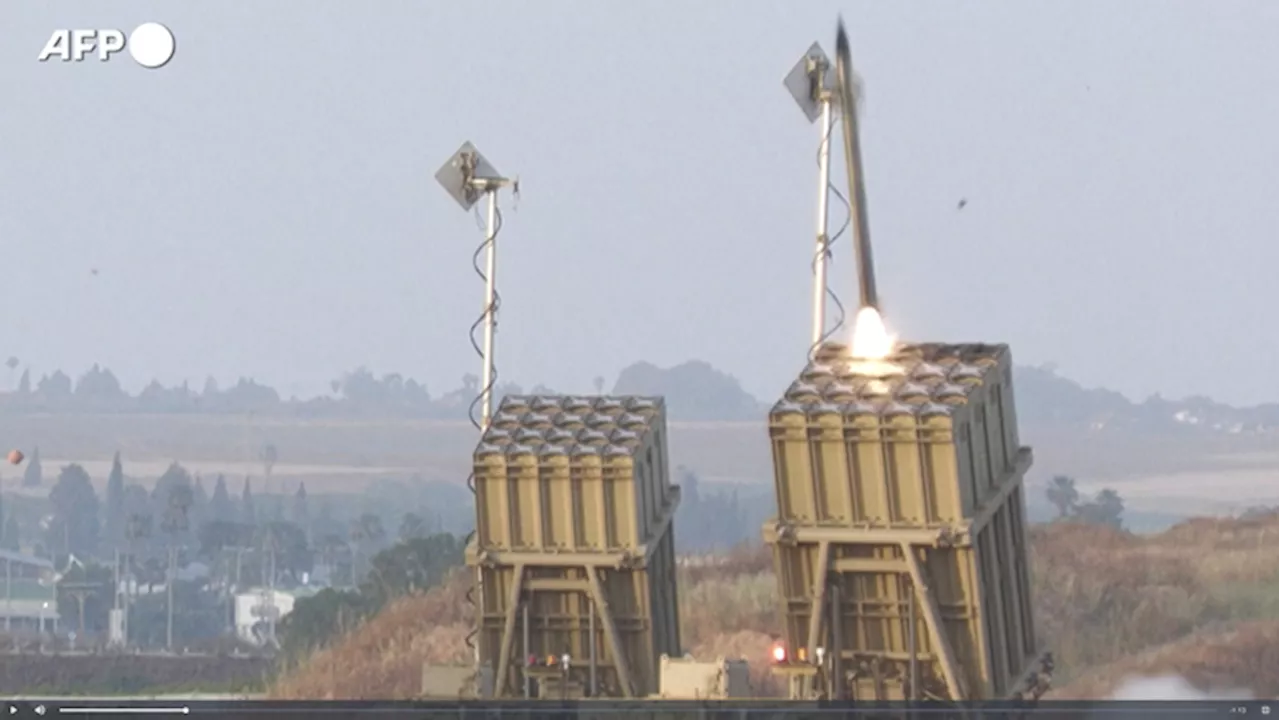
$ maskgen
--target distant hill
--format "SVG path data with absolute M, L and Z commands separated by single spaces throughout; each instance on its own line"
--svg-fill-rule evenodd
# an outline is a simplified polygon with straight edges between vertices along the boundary
M 766 409 L 765 404 L 745 391 L 736 378 L 716 369 L 706 362 L 694 360 L 664 369 L 647 362 L 638 362 L 622 370 L 612 391 L 618 395 L 659 395 L 665 397 L 669 412 L 673 418 L 692 420 L 749 420 L 761 418 Z
M 1156 395 L 1136 404 L 1119 393 L 1104 389 L 1086 389 L 1074 381 L 1060 376 L 1048 367 L 1020 367 L 1015 369 L 1014 380 L 1019 422 L 1032 426 L 1064 426 L 1101 430 L 1131 430 L 1141 432 L 1165 432 L 1183 430 L 1244 434 L 1275 432 L 1280 421 L 1280 404 L 1270 403 L 1241 408 L 1219 403 L 1205 397 L 1193 397 L 1181 400 L 1169 400 Z
M 1019 422 L 1029 427 L 1074 429 L 1095 431 L 1118 430 L 1158 433 L 1183 430 L 1242 434 L 1275 432 L 1280 424 L 1280 405 L 1274 403 L 1238 408 L 1198 396 L 1182 400 L 1169 400 L 1156 396 L 1136 404 L 1117 392 L 1104 389 L 1087 389 L 1047 367 L 1016 367 L 1014 377 Z M 644 361 L 624 368 L 613 391 L 617 394 L 664 394 L 673 418 L 689 420 L 739 420 L 760 419 L 770 404 L 747 393 L 735 378 L 701 361 L 690 361 L 664 370 Z
M 332 394 L 305 399 L 281 397 L 275 389 L 246 378 L 225 389 L 209 378 L 199 390 L 184 384 L 168 388 L 154 381 L 136 395 L 125 392 L 110 370 L 95 365 L 75 381 L 60 369 L 33 381 L 26 370 L 12 390 L 0 393 L 0 415 L 99 413 L 289 416 L 305 418 L 341 417 L 464 419 L 480 388 L 476 376 L 465 376 L 459 388 L 432 395 L 424 384 L 394 372 L 378 376 L 364 367 L 345 374 L 331 382 Z M 1269 403 L 1240 409 L 1202 397 L 1172 401 L 1156 396 L 1136 404 L 1115 391 L 1085 388 L 1045 367 L 1017 367 L 1014 374 L 1020 423 L 1033 428 L 1162 433 L 1177 431 L 1240 434 L 1275 433 L 1280 422 L 1280 405 Z M 745 391 L 736 378 L 704 361 L 692 360 L 665 369 L 643 360 L 622 369 L 612 389 L 613 394 L 664 395 L 673 420 L 700 421 L 760 421 L 775 398 L 760 399 Z M 554 394 L 555 390 L 539 385 L 526 389 L 509 382 L 495 388 L 496 396 L 525 393 Z

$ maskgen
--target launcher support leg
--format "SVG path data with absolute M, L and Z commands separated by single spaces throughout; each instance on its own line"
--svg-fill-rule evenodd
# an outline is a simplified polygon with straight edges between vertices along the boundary
M 613 657 L 615 667 L 623 693 L 626 698 L 635 698 L 635 693 L 631 675 L 616 626 L 611 615 L 610 609 L 599 578 L 597 568 L 589 567 L 586 570 L 592 596 L 594 600 L 594 609 L 598 614 L 605 633 L 605 637 Z
M 953 701 L 960 702 L 968 699 L 956 664 L 954 655 L 935 601 L 931 594 L 913 546 L 907 542 L 902 542 L 901 546 L 908 569 L 912 579 L 918 602 L 923 611 L 925 621 L 936 645 L 944 678 Z
M 504 625 L 495 677 L 496 695 L 500 697 L 504 696 L 508 689 L 508 674 L 511 652 L 514 641 L 514 637 L 517 615 L 520 609 L 525 569 L 523 565 L 516 565 L 513 569 L 513 583 L 504 621 Z
M 816 657 L 816 648 L 818 644 L 823 618 L 826 611 L 826 603 L 827 581 L 830 552 L 830 542 L 824 541 L 819 543 L 817 563 L 813 581 L 812 601 L 806 646 L 806 657 L 811 658 Z M 807 683 L 812 685 L 824 675 L 820 673 Z
M 826 541 L 819 542 L 817 563 L 815 570 L 813 582 L 813 597 L 808 629 L 808 634 L 806 646 L 807 657 L 813 657 L 818 643 L 825 606 L 830 552 L 830 543 Z

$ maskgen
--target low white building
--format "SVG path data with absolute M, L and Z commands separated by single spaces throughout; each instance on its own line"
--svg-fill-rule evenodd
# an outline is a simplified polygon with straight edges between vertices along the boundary
M 297 600 L 313 595 L 322 588 L 301 587 L 287 590 L 262 588 L 251 588 L 235 595 L 234 616 L 236 636 L 245 641 L 259 645 L 264 645 L 274 641 L 273 633 L 275 625 L 292 611 Z
M 0 615 L 0 630 L 10 632 L 43 630 L 56 632 L 59 618 L 56 588 L 56 576 L 51 562 L 46 559 L 6 550 L 0 550 Z

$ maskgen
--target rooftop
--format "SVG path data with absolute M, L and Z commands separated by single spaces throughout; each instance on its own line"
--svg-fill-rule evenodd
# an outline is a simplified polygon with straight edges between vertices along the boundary
M 509 396 L 504 398 L 476 450 L 476 456 L 499 454 L 509 455 L 630 456 L 635 452 L 655 421 L 663 417 L 664 403 L 662 397 L 620 396 Z
M 285 590 L 283 592 L 296 598 L 302 598 L 311 597 L 328 588 L 323 586 L 307 585 L 299 586 Z
M 853 359 L 846 344 L 825 343 L 773 408 L 772 414 L 830 414 L 887 416 L 896 415 L 950 415 L 956 406 L 966 405 L 974 391 L 990 378 L 987 371 L 1008 359 L 1007 345 L 922 343 L 900 345 L 891 356 L 882 360 Z
M 0 549 L 0 560 L 10 561 L 16 564 L 20 564 L 49 569 L 53 568 L 52 562 L 48 559 L 9 550 Z
M 290 588 L 277 587 L 273 589 L 277 595 L 293 597 L 295 599 L 301 599 L 313 596 L 328 588 L 319 586 L 299 586 Z M 252 586 L 236 592 L 237 597 L 260 597 L 270 595 L 272 589 L 260 586 Z

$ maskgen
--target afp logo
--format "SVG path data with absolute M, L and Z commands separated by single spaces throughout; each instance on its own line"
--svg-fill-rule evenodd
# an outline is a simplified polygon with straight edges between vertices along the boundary
M 172 59 L 176 47 L 173 33 L 161 23 L 147 22 L 137 27 L 126 37 L 124 32 L 114 29 L 55 29 L 46 42 L 37 59 L 41 62 L 56 58 L 64 62 L 81 62 L 92 52 L 101 63 L 110 60 L 112 55 L 127 48 L 133 59 L 141 66 L 151 69 L 163 67 Z

